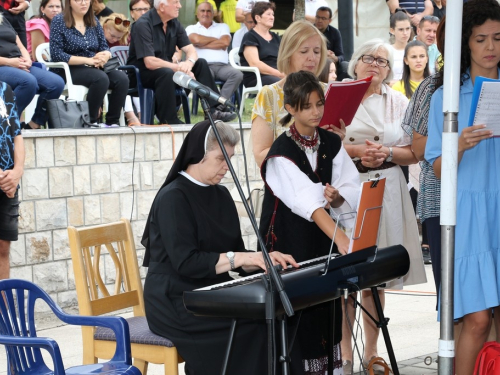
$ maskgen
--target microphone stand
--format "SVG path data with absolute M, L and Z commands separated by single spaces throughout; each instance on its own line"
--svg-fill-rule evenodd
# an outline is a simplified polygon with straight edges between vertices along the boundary
M 268 324 L 268 328 L 274 326 L 275 312 L 274 289 L 278 292 L 282 304 L 287 316 L 293 316 L 294 312 L 289 299 L 284 289 L 283 281 L 273 264 L 261 235 L 260 235 L 256 219 L 247 202 L 243 191 L 228 155 L 226 151 L 212 117 L 208 100 L 204 97 L 199 95 L 202 107 L 210 123 L 234 181 L 245 208 L 247 212 L 261 248 L 266 267 L 269 282 L 265 282 L 266 290 L 266 320 Z M 271 333 L 268 329 L 268 366 L 269 375 L 274 374 L 273 357 L 271 353 L 275 340 L 275 331 L 273 328 Z M 282 345 L 283 354 L 281 358 L 283 370 L 283 375 L 289 375 L 289 357 L 288 353 L 287 342 L 283 340 Z M 282 338 L 286 340 L 286 316 L 280 322 L 281 326 Z M 231 348 L 229 344 L 226 354 L 225 362 L 223 368 L 223 375 L 226 370 Z M 233 334 L 236 322 L 234 318 L 231 328 Z M 229 342 L 232 343 L 232 335 Z

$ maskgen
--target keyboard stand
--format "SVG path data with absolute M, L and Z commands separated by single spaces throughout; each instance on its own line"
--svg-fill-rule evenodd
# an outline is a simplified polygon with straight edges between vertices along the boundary
M 353 299 L 355 308 L 359 306 L 368 317 L 375 323 L 377 327 L 381 329 L 384 339 L 390 362 L 392 370 L 394 375 L 400 375 L 392 344 L 391 341 L 387 326 L 390 319 L 385 317 L 383 311 L 379 296 L 377 287 L 370 287 L 373 296 L 374 302 L 378 317 L 377 321 L 352 295 L 349 297 Z

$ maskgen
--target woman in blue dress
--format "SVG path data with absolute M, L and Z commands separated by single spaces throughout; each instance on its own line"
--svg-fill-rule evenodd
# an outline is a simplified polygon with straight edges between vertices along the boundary
M 500 209 L 500 139 L 494 138 L 488 124 L 468 126 L 471 103 L 475 80 L 477 76 L 499 79 L 500 45 L 500 6 L 496 0 L 473 0 L 464 4 L 462 32 L 461 63 L 461 84 L 459 102 L 458 125 L 459 129 L 458 160 L 457 220 L 455 240 L 455 262 L 454 319 L 463 319 L 463 327 L 457 343 L 455 368 L 458 375 L 464 374 L 469 375 L 473 373 L 475 360 L 489 333 L 493 309 L 497 335 L 498 339 L 500 316 L 500 260 L 498 254 L 500 250 L 500 233 L 499 229 Z M 441 177 L 441 154 L 443 114 L 443 91 L 442 78 L 439 87 L 432 97 L 429 118 L 429 135 L 424 158 L 432 165 L 437 178 Z

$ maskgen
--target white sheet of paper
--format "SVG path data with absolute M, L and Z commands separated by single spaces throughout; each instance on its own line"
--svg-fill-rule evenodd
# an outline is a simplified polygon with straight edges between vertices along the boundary
M 481 92 L 474 119 L 473 125 L 483 124 L 487 125 L 486 129 L 492 130 L 495 136 L 500 136 L 500 84 L 496 82 L 483 82 Z

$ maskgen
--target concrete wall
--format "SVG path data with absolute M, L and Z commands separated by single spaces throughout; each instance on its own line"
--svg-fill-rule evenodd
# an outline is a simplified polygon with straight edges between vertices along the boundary
M 76 307 L 77 303 L 71 259 L 66 228 L 70 225 L 78 227 L 102 224 L 118 220 L 122 217 L 131 219 L 138 255 L 142 259 L 143 251 L 140 241 L 149 209 L 158 189 L 162 185 L 185 136 L 192 126 L 178 126 L 171 132 L 168 127 L 151 127 L 136 129 L 134 134 L 132 128 L 75 130 L 50 130 L 28 131 L 23 134 L 26 148 L 25 172 L 21 182 L 20 199 L 20 239 L 11 245 L 11 277 L 25 279 L 36 283 L 44 289 L 64 308 Z M 248 218 L 243 218 L 242 228 L 247 248 L 256 249 L 255 241 Z M 232 161 L 240 180 L 244 178 L 243 158 L 240 144 Z M 249 178 L 253 181 L 260 180 L 258 168 L 249 152 L 248 156 Z M 114 282 L 114 271 L 104 258 L 107 282 Z M 223 183 L 231 189 L 234 184 L 229 172 Z M 245 127 L 245 146 L 249 149 L 247 145 L 250 132 L 248 123 Z

